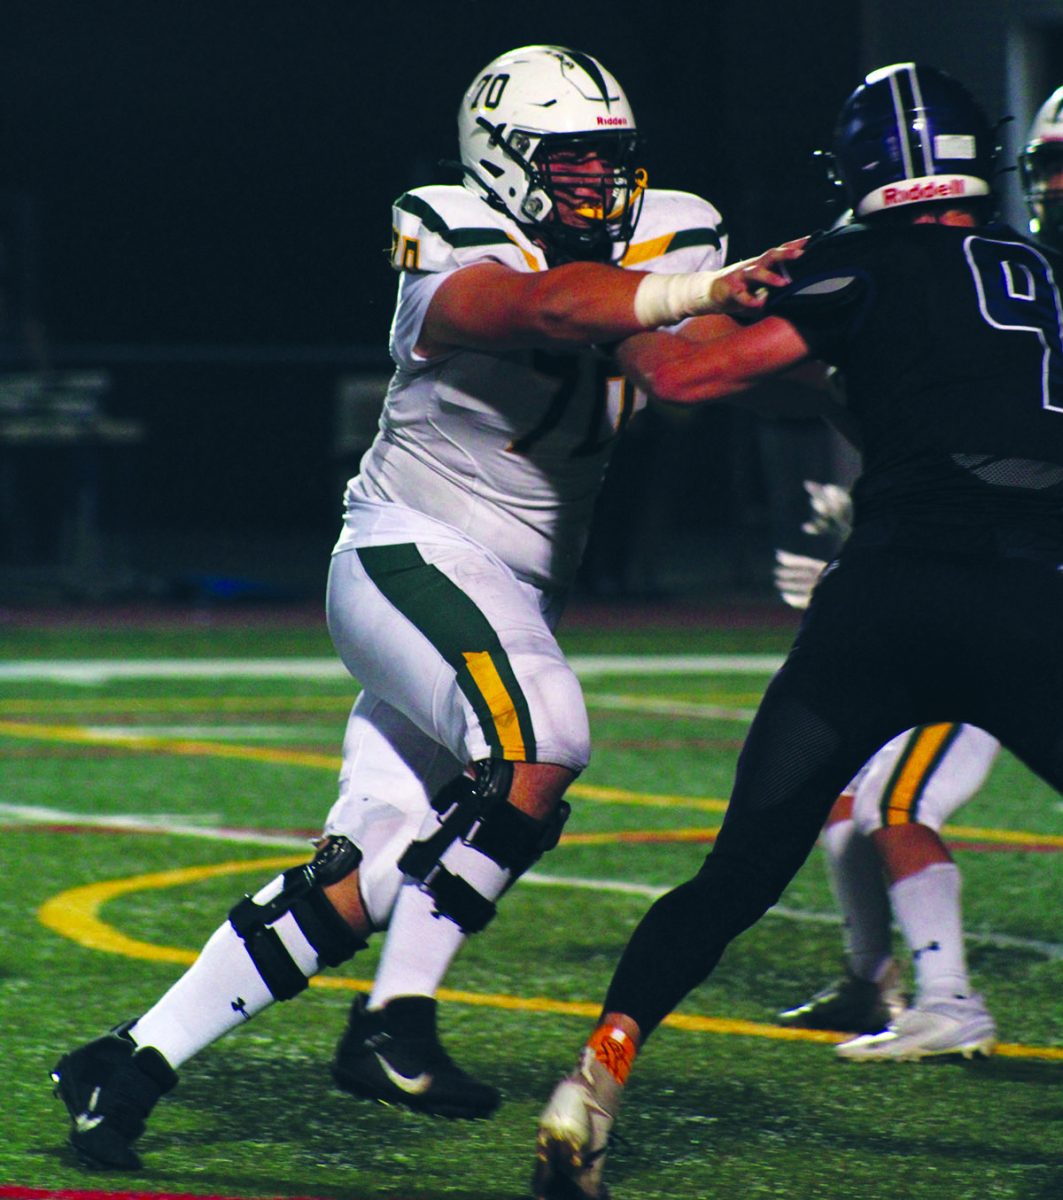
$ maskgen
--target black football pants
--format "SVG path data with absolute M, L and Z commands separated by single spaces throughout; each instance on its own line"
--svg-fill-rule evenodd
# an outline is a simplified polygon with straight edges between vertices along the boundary
M 820 583 L 787 661 L 768 687 L 741 754 L 730 803 L 718 839 L 697 875 L 656 901 L 633 933 L 608 990 L 604 1010 L 634 1017 L 645 1036 L 715 967 L 728 943 L 775 903 L 811 851 L 834 800 L 859 769 L 886 741 L 915 725 L 947 721 L 964 722 L 984 728 L 1057 789 L 1063 791 L 1063 577 L 1054 564 L 894 549 L 850 548 Z

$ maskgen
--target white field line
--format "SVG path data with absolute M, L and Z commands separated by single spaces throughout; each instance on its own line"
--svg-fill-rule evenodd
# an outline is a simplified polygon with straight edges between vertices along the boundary
M 306 658 L 291 657 L 255 659 L 34 660 L 20 660 L 0 664 L 0 682 L 44 681 L 71 684 L 92 685 L 125 679 L 202 678 L 271 678 L 333 680 L 351 679 L 337 657 Z M 771 674 L 781 665 L 782 659 L 779 655 L 703 655 L 681 656 L 645 655 L 577 655 L 567 659 L 573 670 L 583 680 L 609 675 L 714 674 Z
M 19 681 L 37 681 L 89 685 L 129 679 L 250 678 L 351 679 L 338 658 L 294 658 L 237 659 L 195 659 L 91 660 L 21 660 L 0 664 L 0 682 Z
M 84 814 L 41 806 L 26 806 L 0 802 L 0 818 L 12 823 L 77 825 L 140 833 L 187 837 L 202 840 L 305 850 L 310 843 L 309 839 L 287 834 L 189 823 L 164 815 L 88 816 Z M 669 891 L 668 887 L 614 880 L 528 872 L 521 881 L 532 886 L 556 887 L 633 896 L 652 901 Z M 968 931 L 967 940 L 1000 948 L 1019 949 L 1040 953 L 1053 960 L 1063 959 L 1063 945 L 988 931 Z M 766 915 L 804 923 L 840 925 L 840 917 L 835 913 L 796 909 L 777 904 Z
M 587 708 L 604 710 L 662 714 L 668 716 L 701 718 L 710 720 L 733 721 L 752 721 L 756 708 L 743 707 L 733 708 L 706 704 L 640 696 L 587 692 L 584 697 Z
M 309 837 L 300 838 L 295 835 L 192 823 L 175 816 L 166 814 L 144 815 L 90 815 L 47 807 L 20 805 L 0 802 L 0 818 L 12 823 L 73 825 L 134 833 L 160 834 L 187 837 L 195 839 L 282 848 L 303 849 L 312 841 Z
M 303 743 L 309 738 L 336 739 L 338 735 L 333 727 L 297 725 L 208 725 L 180 724 L 146 725 L 77 725 L 77 729 L 99 740 L 110 738 L 117 740 L 166 738 L 204 740 L 290 741 L 297 736 Z M 714 705 L 631 696 L 589 693 L 584 698 L 589 709 L 659 714 L 667 716 L 738 722 L 751 722 L 756 710 L 751 708 L 730 708 Z

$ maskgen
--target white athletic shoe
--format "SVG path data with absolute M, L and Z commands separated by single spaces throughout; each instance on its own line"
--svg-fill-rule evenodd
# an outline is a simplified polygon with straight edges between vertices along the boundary
M 536 1166 L 533 1178 L 533 1194 L 537 1200 L 608 1200 L 608 1192 L 601 1182 L 609 1133 L 616 1113 L 608 1111 L 595 1087 L 588 1060 L 593 1055 L 585 1048 L 579 1069 L 559 1082 L 541 1114 L 536 1145 Z
M 904 1012 L 882 1032 L 853 1038 L 836 1046 L 837 1056 L 850 1061 L 915 1061 L 934 1056 L 958 1055 L 968 1059 L 990 1055 L 996 1044 L 996 1026 L 980 995 L 972 994 L 965 997 L 926 998 Z

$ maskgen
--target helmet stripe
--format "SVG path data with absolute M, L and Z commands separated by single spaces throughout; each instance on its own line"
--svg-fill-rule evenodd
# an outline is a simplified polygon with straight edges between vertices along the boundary
M 611 100 L 616 97 L 610 97 L 606 81 L 596 60 L 590 56 L 581 52 L 570 49 L 566 51 L 573 60 L 591 79 L 599 91 L 608 111 L 611 110 Z
M 907 123 L 904 115 L 905 107 L 900 94 L 899 77 L 896 72 L 889 76 L 890 93 L 894 111 L 894 117 L 899 146 L 901 151 L 903 172 L 906 178 L 912 178 L 916 173 L 913 169 L 912 158 L 912 149 L 908 135 Z
M 920 139 L 922 147 L 924 165 L 924 174 L 931 175 L 938 173 L 934 159 L 931 128 L 924 118 L 919 117 Z M 912 90 L 915 108 L 920 113 L 925 113 L 925 106 L 915 65 L 913 63 L 909 70 L 909 80 Z
M 904 61 L 871 72 L 843 105 L 834 129 L 834 159 L 852 207 L 858 216 L 932 200 L 941 201 L 992 195 L 994 170 L 993 132 L 980 106 L 964 87 L 936 68 Z

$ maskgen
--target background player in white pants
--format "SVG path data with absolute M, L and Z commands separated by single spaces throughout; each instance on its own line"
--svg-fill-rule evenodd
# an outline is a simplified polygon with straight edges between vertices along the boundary
M 939 1013 L 923 1011 L 944 996 L 966 1008 L 982 1030 L 992 1025 L 982 997 L 971 989 L 964 947 L 960 872 L 940 835 L 942 824 L 981 787 L 997 755 L 1000 743 L 984 731 L 969 725 L 950 723 L 918 727 L 891 740 L 866 764 L 834 804 L 821 837 L 831 885 L 843 919 L 845 974 L 804 1003 L 778 1014 L 783 1025 L 850 1032 L 860 1035 L 838 1046 L 838 1056 L 853 1060 L 895 1059 L 913 1060 L 962 1050 L 963 1029 L 945 1025 Z M 852 520 L 849 494 L 838 486 L 806 482 L 814 511 L 805 531 L 845 538 Z M 777 550 L 776 583 L 784 600 L 794 608 L 805 609 L 826 561 Z M 892 949 L 892 923 L 895 918 L 912 956 L 915 988 L 910 1010 L 902 990 L 901 971 Z
M 334 1080 L 346 1090 L 452 1116 L 484 1116 L 498 1106 L 499 1093 L 456 1067 L 437 1042 L 433 994 L 465 937 L 489 923 L 501 894 L 559 836 L 567 808 L 561 796 L 589 759 L 588 725 L 581 690 L 552 633 L 584 547 L 594 503 L 615 439 L 641 399 L 597 345 L 693 316 L 761 305 L 764 285 L 784 282 L 771 265 L 801 251 L 791 246 L 724 270 L 726 239 L 717 209 L 696 195 L 646 188 L 631 109 L 617 81 L 589 54 L 538 45 L 503 54 L 475 77 L 458 110 L 463 186 L 418 187 L 394 204 L 393 264 L 401 276 L 390 347 L 395 366 L 377 437 L 348 488 L 345 521 L 330 573 L 327 620 L 339 654 L 363 687 L 346 730 L 340 791 L 311 864 L 290 871 L 234 906 L 190 970 L 143 1016 L 62 1057 L 52 1073 L 72 1120 L 74 1149 L 94 1166 L 138 1168 L 134 1143 L 158 1097 L 174 1086 L 180 1063 L 274 1002 L 296 996 L 323 966 L 342 963 L 390 921 L 388 941 L 369 1006 L 359 997 L 331 1068 Z

